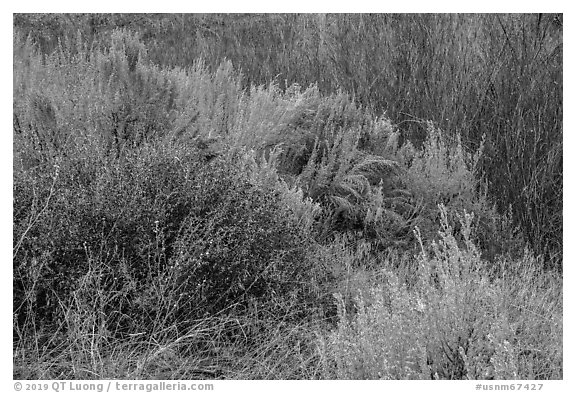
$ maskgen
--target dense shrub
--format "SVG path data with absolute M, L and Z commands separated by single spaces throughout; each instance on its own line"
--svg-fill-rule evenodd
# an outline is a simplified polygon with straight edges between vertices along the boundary
M 240 97 L 239 78 L 233 71 L 230 63 L 225 63 L 214 73 L 209 73 L 200 59 L 189 70 L 164 70 L 147 61 L 146 48 L 135 33 L 116 29 L 111 36 L 112 43 L 109 49 L 87 48 L 79 36 L 77 53 L 72 53 L 66 47 L 46 57 L 39 52 L 35 43 L 15 36 L 14 65 L 14 129 L 16 142 L 21 146 L 15 152 L 26 161 L 46 161 L 65 154 L 67 150 L 83 151 L 89 155 L 96 151 L 102 155 L 111 154 L 120 157 L 123 149 L 130 149 L 146 142 L 184 140 L 191 141 L 212 140 L 219 135 L 224 135 L 231 129 L 235 111 Z
M 175 149 L 156 149 L 147 147 L 126 155 L 121 159 L 71 158 L 54 168 L 16 171 L 14 181 L 14 239 L 15 243 L 14 270 L 15 287 L 22 291 L 31 290 L 30 295 L 20 292 L 15 295 L 15 309 L 21 310 L 22 304 L 32 300 L 39 319 L 51 320 L 61 303 L 66 300 L 95 261 L 104 264 L 107 277 L 101 284 L 110 290 L 120 290 L 134 282 L 133 295 L 164 268 L 180 226 L 190 212 L 191 173 L 202 164 L 203 158 L 197 151 L 179 151 Z M 108 304 L 109 309 L 123 309 L 117 304 Z M 40 270 L 31 269 L 30 264 L 41 264 Z
M 239 157 L 218 158 L 206 163 L 202 154 L 194 149 L 144 147 L 124 154 L 123 159 L 66 161 L 52 173 L 38 170 L 16 172 L 14 198 L 15 279 L 15 310 L 25 319 L 26 302 L 32 301 L 38 320 L 52 321 L 59 309 L 95 264 L 107 278 L 100 280 L 99 290 L 121 291 L 123 296 L 105 306 L 132 329 L 159 318 L 158 313 L 170 313 L 173 322 L 177 311 L 188 318 L 215 312 L 239 304 L 245 307 L 252 301 L 272 302 L 295 297 L 303 301 L 310 293 L 312 270 L 307 257 L 311 224 L 293 210 L 299 206 L 298 197 L 283 197 L 277 189 L 250 181 L 250 172 Z M 171 302 L 175 309 L 159 307 Z M 43 263 L 39 271 L 30 265 Z M 155 292 L 159 284 L 166 293 Z M 121 323 L 111 318 L 107 323 Z
M 398 132 L 392 127 L 388 127 L 379 134 L 381 141 L 386 141 L 384 151 L 400 163 L 405 170 L 405 187 L 411 198 L 415 213 L 411 222 L 413 230 L 418 225 L 424 239 L 430 240 L 436 237 L 440 219 L 437 205 L 442 204 L 446 208 L 450 225 L 457 229 L 461 226 L 457 215 L 464 210 L 474 214 L 473 226 L 475 239 L 485 259 L 493 260 L 497 255 L 509 253 L 516 259 L 523 255 L 524 240 L 518 230 L 514 226 L 509 216 L 497 212 L 496 205 L 488 195 L 488 188 L 482 179 L 478 166 L 485 150 L 482 145 L 474 152 L 468 152 L 463 146 L 459 136 L 452 139 L 428 121 L 427 126 L 427 135 L 420 149 L 415 148 L 409 141 L 399 147 L 398 142 Z
M 488 192 L 495 198 L 500 213 L 510 212 L 511 218 L 539 253 L 547 253 L 550 266 L 561 267 L 562 187 L 562 100 L 563 14 L 301 14 L 283 15 L 155 14 L 151 15 L 109 14 L 68 15 L 14 14 L 14 26 L 39 45 L 43 54 L 50 54 L 59 48 L 59 42 L 76 43 L 76 31 L 81 31 L 87 42 L 96 42 L 106 49 L 112 47 L 115 28 L 120 27 L 139 33 L 147 47 L 150 61 L 160 65 L 189 67 L 202 57 L 208 69 L 216 72 L 225 58 L 231 60 L 238 69 L 242 69 L 244 86 L 267 85 L 277 80 L 281 91 L 296 83 L 305 86 L 316 84 L 322 95 L 343 91 L 355 96 L 358 102 L 390 117 L 400 128 L 402 137 L 418 145 L 426 138 L 426 127 L 420 119 L 431 120 L 449 134 L 461 133 L 464 145 L 475 150 L 486 134 L 486 152 L 479 166 L 491 185 Z
M 279 194 L 272 188 L 257 187 L 249 181 L 249 173 L 243 165 L 241 157 L 215 159 L 194 177 L 195 189 L 191 202 L 192 209 L 181 230 L 170 265 L 176 272 L 178 286 L 176 293 L 180 308 L 189 315 L 201 315 L 218 312 L 228 307 L 240 306 L 245 307 L 251 302 L 265 302 L 292 297 L 301 298 L 311 277 L 312 270 L 307 257 L 307 250 L 310 240 L 291 216 L 291 211 L 282 203 Z
M 550 342 L 550 337 L 561 337 L 562 306 L 556 301 L 560 297 L 561 286 L 557 275 L 544 272 L 529 254 L 525 255 L 520 270 L 524 275 L 513 274 L 491 278 L 470 237 L 472 215 L 462 216 L 461 229 L 465 244 L 459 245 L 448 222 L 447 211 L 442 207 L 440 211 L 442 223 L 441 238 L 430 250 L 422 247 L 415 287 L 411 287 L 395 273 L 385 266 L 379 274 L 379 283 L 357 292 L 356 308 L 351 311 L 347 308 L 341 295 L 337 296 L 339 321 L 337 329 L 318 340 L 318 351 L 322 360 L 324 377 L 330 378 L 357 379 L 553 379 L 562 378 L 560 347 Z M 545 287 L 543 298 L 537 302 L 530 301 L 532 290 Z
M 541 268 L 556 264 L 561 204 L 561 121 L 548 128 L 559 89 L 544 87 L 558 82 L 560 50 L 545 15 L 538 18 L 538 42 L 527 28 L 531 16 L 345 15 L 248 15 L 231 17 L 216 15 L 16 15 L 14 41 L 13 191 L 14 375 L 19 378 L 253 378 L 562 378 L 562 309 L 561 276 Z M 520 223 L 528 241 L 547 256 L 533 258 L 513 226 Z M 491 187 L 506 198 L 491 199 Z M 543 63 L 547 70 L 530 79 Z M 184 68 L 164 67 L 183 61 Z M 489 135 L 495 123 L 500 133 Z

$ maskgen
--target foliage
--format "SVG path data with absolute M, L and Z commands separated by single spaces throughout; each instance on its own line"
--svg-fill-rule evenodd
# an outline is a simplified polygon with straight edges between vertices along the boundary
M 460 223 L 457 215 L 464 210 L 473 213 L 475 218 L 473 223 L 476 239 L 485 259 L 493 260 L 496 255 L 509 253 L 515 257 L 522 257 L 524 241 L 508 217 L 498 214 L 487 193 L 487 187 L 480 177 L 478 166 L 485 150 L 482 144 L 474 154 L 466 152 L 458 135 L 453 142 L 430 122 L 426 125 L 428 134 L 421 149 L 416 150 L 409 142 L 397 149 L 395 153 L 401 163 L 407 167 L 407 187 L 416 202 L 418 214 L 413 225 L 419 227 L 424 239 L 434 239 L 440 221 L 437 207 L 440 203 L 447 209 L 450 225 L 458 229 Z
M 539 342 L 540 337 L 561 337 L 562 306 L 557 301 L 562 289 L 555 277 L 536 267 L 533 257 L 527 254 L 523 263 L 525 276 L 490 277 L 470 236 L 472 215 L 466 214 L 461 218 L 461 230 L 465 243 L 460 247 L 448 222 L 447 210 L 441 206 L 442 227 L 440 241 L 432 245 L 432 255 L 423 247 L 419 258 L 420 268 L 414 286 L 410 287 L 392 271 L 384 267 L 379 276 L 379 283 L 356 297 L 356 308 L 352 313 L 348 311 L 341 295 L 337 295 L 338 313 L 338 326 L 336 330 L 318 338 L 318 349 L 326 378 L 361 379 L 550 379 L 562 378 L 560 348 L 549 341 Z M 546 285 L 545 298 L 525 308 L 528 293 L 524 291 Z M 546 329 L 545 336 L 540 329 Z
M 250 183 L 240 157 L 232 156 L 226 160 L 218 159 L 211 162 L 194 177 L 195 193 L 190 202 L 193 207 L 184 224 L 175 245 L 174 257 L 170 261 L 170 265 L 176 272 L 178 288 L 175 293 L 180 299 L 177 305 L 187 313 L 209 314 L 237 306 L 244 306 L 258 299 L 273 300 L 278 297 L 302 297 L 306 282 L 311 282 L 312 268 L 309 264 L 306 251 L 308 242 L 297 222 L 290 217 L 291 211 L 287 209 L 274 189 L 256 186 Z
M 428 119 L 451 135 L 461 134 L 463 144 L 475 151 L 486 135 L 485 154 L 478 166 L 490 185 L 488 191 L 497 202 L 500 214 L 510 211 L 514 225 L 519 225 L 524 235 L 540 253 L 548 253 L 551 267 L 561 268 L 562 186 L 562 103 L 563 15 L 559 14 L 251 14 L 244 15 L 196 14 L 73 14 L 63 15 L 15 14 L 14 26 L 40 45 L 41 52 L 48 55 L 59 48 L 59 42 L 76 42 L 75 33 L 80 30 L 87 41 L 109 49 L 113 44 L 114 28 L 123 27 L 139 33 L 148 49 L 148 57 L 152 63 L 169 66 L 190 67 L 202 57 L 210 71 L 217 71 L 224 59 L 230 59 L 236 67 L 243 70 L 245 87 L 265 85 L 278 81 L 281 91 L 297 83 L 303 87 L 316 84 L 320 93 L 327 94 L 343 91 L 354 96 L 359 103 L 389 117 L 400 128 L 402 140 L 408 139 L 418 146 L 427 136 L 427 128 L 420 119 Z
M 65 302 L 78 283 L 89 270 L 90 263 L 96 261 L 105 265 L 97 268 L 105 272 L 100 284 L 111 291 L 128 289 L 132 297 L 155 275 L 162 270 L 171 252 L 171 247 L 181 224 L 191 209 L 189 199 L 191 190 L 190 173 L 203 162 L 199 153 L 148 147 L 124 156 L 123 160 L 76 157 L 62 162 L 50 173 L 40 169 L 15 172 L 14 193 L 14 242 L 14 275 L 16 292 L 14 302 L 15 311 L 21 320 L 27 302 L 33 302 L 37 319 L 50 321 L 54 318 L 61 302 Z M 118 310 L 131 314 L 126 305 L 110 302 L 107 306 L 109 311 Z M 31 264 L 39 270 L 31 269 Z
M 238 85 L 229 63 L 224 63 L 215 74 L 208 73 L 202 62 L 198 61 L 191 70 L 163 70 L 146 61 L 146 49 L 135 34 L 119 30 L 112 33 L 113 44 L 109 50 L 88 49 L 79 41 L 77 55 L 64 48 L 44 58 L 29 40 L 15 42 L 14 105 L 14 120 L 15 142 L 26 147 L 16 150 L 25 169 L 40 162 L 52 160 L 55 155 L 62 155 L 68 150 L 83 151 L 91 155 L 94 150 L 103 155 L 113 154 L 120 157 L 123 150 L 161 139 L 169 141 L 179 139 L 199 141 L 207 146 L 214 142 L 214 135 L 223 134 L 230 127 L 229 120 L 240 94 Z
M 562 379 L 562 279 L 558 272 L 561 244 L 561 121 L 561 83 L 561 49 L 549 15 L 538 17 L 538 41 L 530 28 L 531 15 L 237 15 L 235 19 L 220 15 L 30 15 L 14 15 L 13 152 L 13 277 L 14 375 L 23 378 L 505 378 Z

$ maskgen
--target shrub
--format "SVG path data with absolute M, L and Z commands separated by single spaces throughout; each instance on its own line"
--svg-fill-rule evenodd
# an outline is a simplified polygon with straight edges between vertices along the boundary
M 408 220 L 411 212 L 409 202 L 402 190 L 401 169 L 395 161 L 361 151 L 358 147 L 359 139 L 359 132 L 355 130 L 343 130 L 333 136 L 333 140 L 316 140 L 313 151 L 301 174 L 297 177 L 296 182 L 312 200 L 317 201 L 324 209 L 322 237 L 329 238 L 334 231 L 347 232 L 355 232 L 359 235 L 388 245 L 395 240 L 400 240 L 405 229 L 409 227 Z
M 13 258 L 15 375 L 34 377 L 151 377 L 167 374 L 154 368 L 168 365 L 172 376 L 223 376 L 383 378 L 562 378 L 561 277 L 538 268 L 550 259 L 523 254 L 523 239 L 511 229 L 519 222 L 537 251 L 557 256 L 561 176 L 561 106 L 561 47 L 542 14 L 532 35 L 531 16 L 264 16 L 242 16 L 229 23 L 226 16 L 136 16 L 126 15 L 16 16 L 14 22 L 32 34 L 14 33 L 14 111 Z M 265 41 L 245 40 L 255 31 L 282 34 L 283 50 L 270 52 Z M 370 63 L 361 42 L 394 49 Z M 188 42 L 197 46 L 160 60 L 160 51 Z M 499 196 L 501 213 L 512 202 L 506 215 L 497 214 L 487 191 Z M 239 38 L 221 48 L 215 40 L 231 33 Z M 397 123 L 372 114 L 386 106 Z M 245 75 L 236 72 L 223 53 L 240 62 Z M 193 58 L 182 69 L 159 66 Z M 480 143 L 483 130 L 497 132 Z M 312 341 L 311 327 L 320 330 L 317 342 Z M 248 51 L 235 53 L 238 42 Z M 413 115 L 436 120 L 425 123 Z M 108 28 L 117 21 L 124 29 Z M 82 35 L 72 25 L 81 22 Z M 201 367 L 210 358 L 214 367 Z
M 521 279 L 515 274 L 505 277 L 493 277 L 470 238 L 472 216 L 467 214 L 462 217 L 461 228 L 464 244 L 460 247 L 449 224 L 446 209 L 440 208 L 442 228 L 440 241 L 432 244 L 432 254 L 428 254 L 423 245 L 419 258 L 420 266 L 416 286 L 407 287 L 393 271 L 384 268 L 379 284 L 356 299 L 356 313 L 351 313 L 345 308 L 341 298 L 337 299 L 339 320 L 337 328 L 327 336 L 320 336 L 318 343 L 319 354 L 324 366 L 324 377 L 333 378 L 407 379 L 414 378 L 437 379 L 496 379 L 559 378 L 561 374 L 561 352 L 559 344 L 550 344 L 549 336 L 560 338 L 561 305 L 557 303 L 561 288 L 558 277 L 544 272 L 528 255 L 516 263 L 525 274 Z M 547 295 L 537 300 L 531 296 L 536 291 Z
M 178 286 L 173 293 L 179 309 L 187 315 L 197 315 L 211 314 L 238 306 L 246 308 L 251 302 L 281 302 L 292 297 L 301 298 L 307 292 L 306 283 L 312 272 L 306 252 L 309 242 L 292 216 L 292 212 L 284 205 L 276 190 L 251 184 L 249 174 L 238 155 L 212 161 L 194 178 L 195 190 L 191 203 L 192 209 L 180 232 L 170 264 L 176 272 Z
M 126 155 L 123 159 L 73 158 L 60 162 L 57 175 L 41 167 L 31 171 L 16 171 L 14 183 L 14 237 L 15 241 L 14 266 L 15 288 L 32 290 L 32 299 L 16 292 L 14 306 L 19 311 L 24 303 L 32 301 L 39 320 L 52 321 L 61 301 L 66 302 L 77 283 L 87 271 L 90 262 L 95 260 L 106 265 L 107 278 L 102 281 L 111 289 L 134 284 L 132 296 L 163 268 L 171 252 L 172 244 L 180 227 L 190 210 L 191 173 L 202 164 L 202 156 L 197 152 L 163 148 L 146 147 Z M 136 312 L 114 304 L 108 304 L 109 310 L 116 308 L 130 314 Z M 35 272 L 31 265 L 43 263 L 41 271 Z
M 17 154 L 28 160 L 50 161 L 70 150 L 102 155 L 113 154 L 120 158 L 122 151 L 147 142 L 185 140 L 212 140 L 216 137 L 225 135 L 231 129 L 240 96 L 239 77 L 233 72 L 231 62 L 226 62 L 214 73 L 209 73 L 201 59 L 188 70 L 174 69 L 166 70 L 152 64 L 147 60 L 146 49 L 137 35 L 125 30 L 115 30 L 111 36 L 110 49 L 87 48 L 79 35 L 78 51 L 74 52 L 64 47 L 48 56 L 40 54 L 33 42 L 15 36 L 14 62 L 19 67 L 15 67 L 14 84 L 14 121 L 15 141 L 18 145 Z
M 358 129 L 370 123 L 369 113 L 359 107 L 349 95 L 341 93 L 325 96 L 321 95 L 316 85 L 311 85 L 302 91 L 301 85 L 293 84 L 282 93 L 275 81 L 267 85 L 251 87 L 250 94 L 243 96 L 231 138 L 233 144 L 267 152 L 277 147 L 283 148 L 277 160 L 278 169 L 281 174 L 297 175 L 301 173 L 313 151 L 315 142 L 319 141 L 325 149 L 334 142 L 340 133 L 350 129 Z
M 116 25 L 138 32 L 146 45 L 150 62 L 166 66 L 190 67 L 201 58 L 205 59 L 205 68 L 215 72 L 226 58 L 243 71 L 242 87 L 269 84 L 277 79 L 279 89 L 283 90 L 295 83 L 305 86 L 315 83 L 320 94 L 332 94 L 342 91 L 355 96 L 358 102 L 380 114 L 384 112 L 401 128 L 402 140 L 409 139 L 418 144 L 426 137 L 426 129 L 418 119 L 430 119 L 450 134 L 462 133 L 463 143 L 476 148 L 485 134 L 487 150 L 479 166 L 491 184 L 489 192 L 498 204 L 499 213 L 507 212 L 510 205 L 514 225 L 520 225 L 524 234 L 540 251 L 555 257 L 551 265 L 561 266 L 562 186 L 562 134 L 563 14 L 416 14 L 194 15 L 72 14 L 64 15 L 14 14 L 14 29 L 38 44 L 43 54 L 50 55 L 59 48 L 61 42 L 75 42 L 78 29 L 88 43 L 94 42 L 106 48 L 111 46 L 111 36 Z
M 298 225 L 306 236 L 314 237 L 317 229 L 317 219 L 322 213 L 322 208 L 318 203 L 313 201 L 310 197 L 305 197 L 303 191 L 290 177 L 278 175 L 278 165 L 279 157 L 282 153 L 282 149 L 277 146 L 267 153 L 269 155 L 263 154 L 258 158 L 257 153 L 251 151 L 245 156 L 250 183 L 264 189 L 273 189 L 280 197 L 281 204 L 291 212 L 290 216 Z
M 441 219 L 436 208 L 440 204 L 444 205 L 448 213 L 448 218 L 451 226 L 459 228 L 458 212 L 465 210 L 474 214 L 474 236 L 485 257 L 491 260 L 499 253 L 510 253 L 515 258 L 522 256 L 524 241 L 508 217 L 498 213 L 488 197 L 486 184 L 482 180 L 478 171 L 478 164 L 483 152 L 482 146 L 472 154 L 466 151 L 459 137 L 452 141 L 431 123 L 427 122 L 428 134 L 421 149 L 416 149 L 408 142 L 400 148 L 396 148 L 396 157 L 407 169 L 405 183 L 417 206 L 417 215 L 413 223 L 420 228 L 423 239 L 434 239 Z

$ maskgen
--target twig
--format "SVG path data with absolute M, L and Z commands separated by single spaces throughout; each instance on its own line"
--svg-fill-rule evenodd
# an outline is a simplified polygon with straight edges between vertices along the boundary
M 59 165 L 55 164 L 56 171 L 53 177 L 53 181 L 50 190 L 50 192 L 47 198 L 44 206 L 40 212 L 32 219 L 16 245 L 13 249 L 13 258 L 14 260 L 27 234 L 36 223 L 39 219 L 41 215 L 45 212 L 48 207 L 50 200 L 54 193 L 55 186 L 59 173 Z

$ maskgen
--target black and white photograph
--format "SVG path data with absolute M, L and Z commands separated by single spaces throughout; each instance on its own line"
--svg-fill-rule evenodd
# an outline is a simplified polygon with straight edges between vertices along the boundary
M 460 391 L 500 390 L 501 383 L 530 381 L 523 390 L 546 390 L 546 383 L 563 380 L 563 12 L 531 13 L 378 12 L 200 13 L 189 3 L 187 13 L 13 13 L 12 172 L 12 377 L 23 390 L 47 390 L 26 381 L 63 381 L 61 391 L 99 391 L 97 381 L 158 381 L 155 390 L 191 390 L 184 385 L 194 380 L 199 390 L 212 390 L 220 380 L 354 380 L 429 381 L 476 381 Z

